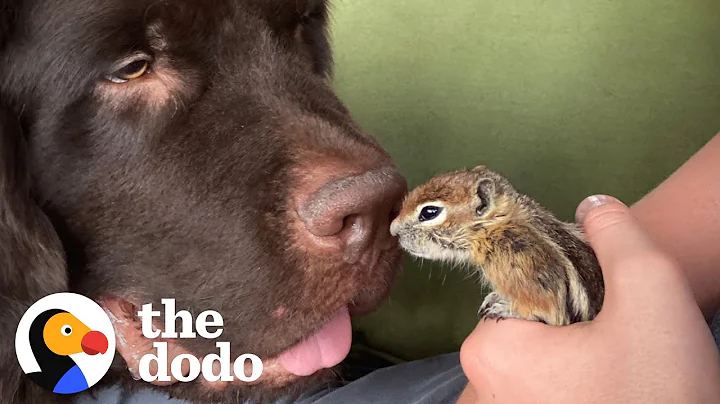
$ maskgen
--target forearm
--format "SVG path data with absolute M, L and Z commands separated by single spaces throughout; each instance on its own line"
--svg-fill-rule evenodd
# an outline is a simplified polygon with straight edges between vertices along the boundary
M 630 208 L 634 215 L 658 245 L 675 259 L 686 272 L 698 304 L 708 318 L 720 308 L 720 135 L 716 135 L 711 141 L 666 180 Z

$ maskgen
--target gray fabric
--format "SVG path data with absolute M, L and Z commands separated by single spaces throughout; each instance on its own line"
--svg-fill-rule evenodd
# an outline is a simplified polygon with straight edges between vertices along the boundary
M 96 393 L 96 397 L 92 397 L 88 395 L 81 396 L 74 400 L 74 404 L 189 404 L 183 400 L 172 399 L 164 395 L 149 389 L 138 391 L 131 393 L 122 390 L 117 386 Z
M 362 404 L 366 403 L 387 404 L 397 404 L 401 403 L 426 404 L 455 403 L 467 383 L 467 379 L 464 374 L 459 363 L 459 353 L 452 353 L 382 369 L 376 371 L 367 376 L 340 388 L 322 390 L 314 393 L 309 393 L 295 401 L 285 400 L 276 404 Z

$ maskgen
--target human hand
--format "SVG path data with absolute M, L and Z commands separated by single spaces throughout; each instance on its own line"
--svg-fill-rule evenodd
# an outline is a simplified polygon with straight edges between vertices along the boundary
M 686 279 L 678 266 L 652 243 L 636 222 L 625 205 L 611 197 L 597 196 L 586 199 L 578 208 L 578 222 L 582 222 L 602 268 L 606 288 L 603 308 L 594 321 L 562 327 L 552 327 L 539 323 L 513 319 L 482 321 L 465 341 L 461 350 L 461 363 L 469 380 L 468 393 L 463 398 L 476 403 L 551 403 L 555 404 L 600 403 L 720 403 L 720 354 Z

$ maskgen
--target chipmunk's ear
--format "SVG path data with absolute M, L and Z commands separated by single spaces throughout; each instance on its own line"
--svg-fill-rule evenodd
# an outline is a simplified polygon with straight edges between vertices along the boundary
M 470 171 L 474 172 L 483 173 L 487 171 L 489 169 L 484 165 L 479 165 L 475 167 Z
M 492 199 L 495 193 L 495 188 L 493 180 L 489 178 L 481 178 L 477 184 L 476 191 L 478 197 L 480 202 L 476 208 L 476 214 L 480 216 L 486 213 L 488 209 L 492 202 Z

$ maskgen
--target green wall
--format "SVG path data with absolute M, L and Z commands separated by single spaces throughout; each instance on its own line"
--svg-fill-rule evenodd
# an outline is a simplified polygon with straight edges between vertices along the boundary
M 598 0 L 457 0 L 437 1 L 335 0 L 332 27 L 336 59 L 335 88 L 363 127 L 380 139 L 413 187 L 441 172 L 483 163 L 505 174 L 519 189 L 531 195 L 565 220 L 570 220 L 578 202 L 591 193 L 610 193 L 632 203 L 661 181 L 720 129 L 720 3 L 716 0 L 646 0 L 624 1 Z M 355 322 L 374 346 L 409 359 L 455 350 L 476 323 L 476 311 L 484 292 L 465 276 L 426 262 L 422 266 L 408 258 L 404 272 L 388 304 L 380 312 Z

